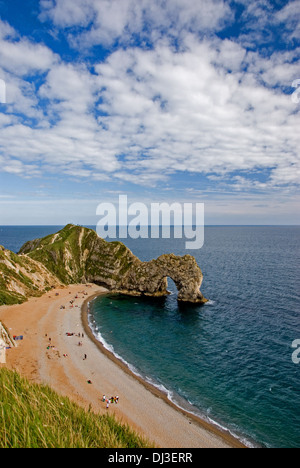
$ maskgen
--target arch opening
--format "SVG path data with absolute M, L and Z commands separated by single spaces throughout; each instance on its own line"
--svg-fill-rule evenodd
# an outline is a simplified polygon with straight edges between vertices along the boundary
M 174 280 L 169 276 L 166 277 L 167 283 L 167 291 L 172 295 L 176 295 L 177 298 L 178 293 L 178 289 L 176 284 Z

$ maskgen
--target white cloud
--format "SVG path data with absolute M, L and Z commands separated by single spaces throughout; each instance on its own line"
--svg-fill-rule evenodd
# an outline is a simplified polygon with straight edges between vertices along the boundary
M 225 172 L 275 166 L 279 172 L 282 158 L 291 163 L 297 161 L 299 140 L 294 105 L 289 97 L 261 85 L 255 74 L 238 71 L 247 54 L 241 48 L 228 42 L 220 46 L 219 53 L 215 43 L 194 43 L 192 48 L 184 53 L 175 53 L 164 45 L 148 52 L 136 49 L 115 52 L 106 62 L 96 67 L 103 90 L 103 103 L 100 108 L 111 115 L 102 119 L 106 126 L 116 134 L 127 135 L 126 143 L 134 148 L 132 155 L 128 146 L 126 167 L 137 174 L 155 169 L 157 173 L 164 171 L 168 173 L 178 171 L 205 172 Z M 221 53 L 224 48 L 236 50 L 237 54 L 232 59 L 231 68 L 236 68 L 236 73 L 227 74 L 228 58 Z M 282 171 L 281 183 L 285 183 L 286 171 Z M 271 69 L 273 61 L 271 57 L 269 65 Z
M 258 0 L 254 1 L 244 0 L 236 0 L 239 4 L 243 5 L 244 9 L 242 16 L 244 23 L 243 33 L 236 40 L 249 48 L 256 49 L 258 45 L 265 46 L 267 51 L 271 44 L 278 43 L 285 47 L 293 44 L 294 39 L 300 39 L 300 27 L 299 18 L 300 0 L 289 0 L 284 7 L 281 2 L 272 0 Z
M 44 20 L 48 17 L 50 17 L 54 24 L 61 27 L 65 27 L 77 25 L 84 26 L 88 25 L 93 16 L 93 2 L 89 2 L 82 0 L 66 0 L 62 1 L 46 0 L 41 0 L 40 3 L 41 10 L 40 19 Z
M 6 112 L 14 122 L 15 120 L 14 115 L 18 114 L 23 115 L 27 118 L 36 118 L 41 119 L 43 113 L 38 107 L 38 100 L 36 96 L 36 89 L 34 84 L 30 80 L 46 73 L 59 61 L 59 57 L 43 44 L 39 44 L 22 37 L 7 23 L 0 20 L 0 78 L 6 83 Z
M 283 22 L 285 25 L 285 27 L 288 31 L 285 37 L 290 40 L 295 39 L 300 39 L 300 23 L 299 18 L 300 4 L 300 0 L 295 0 L 290 2 L 282 9 L 276 13 L 275 17 L 277 22 L 282 24 Z
M 292 102 L 291 97 L 272 87 L 286 85 L 295 78 L 295 52 L 278 52 L 263 60 L 258 52 L 249 52 L 241 44 L 212 37 L 200 40 L 192 31 L 201 23 L 203 28 L 216 27 L 228 12 L 222 1 L 217 3 L 223 8 L 212 19 L 214 2 L 202 2 L 196 5 L 189 0 L 184 11 L 179 1 L 165 3 L 158 0 L 150 4 L 143 0 L 139 3 L 123 0 L 123 7 L 116 11 L 119 1 L 107 2 L 43 2 L 44 9 L 58 26 L 85 25 L 93 19 L 94 26 L 116 15 L 115 23 L 108 21 L 102 29 L 110 38 L 125 34 L 129 27 L 140 29 L 144 21 L 142 5 L 150 8 L 150 19 L 161 27 L 185 28 L 180 50 L 174 50 L 167 41 L 157 39 L 155 46 L 150 50 L 135 47 L 119 48 L 91 70 L 84 64 L 63 62 L 45 46 L 20 38 L 15 40 L 16 32 L 6 23 L 0 23 L 0 39 L 3 49 L 0 55 L 0 68 L 6 81 L 9 96 L 6 116 L 0 115 L 0 153 L 3 171 L 29 176 L 40 175 L 46 172 L 63 174 L 69 177 L 97 180 L 101 178 L 152 186 L 167 179 L 176 172 L 226 177 L 225 181 L 239 189 L 243 182 L 248 189 L 300 183 L 298 107 Z M 265 181 L 256 180 L 257 169 L 270 169 Z M 36 87 L 34 78 L 43 74 L 43 85 Z M 237 171 L 254 174 L 251 181 L 242 175 L 236 175 Z M 10 51 L 13 60 L 7 67 L 4 59 Z M 73 17 L 67 14 L 74 3 Z M 163 15 L 156 18 L 158 7 Z
M 130 42 L 132 34 L 138 34 L 145 38 L 157 39 L 161 37 L 161 33 L 167 30 L 169 35 L 179 37 L 182 31 L 187 31 L 204 34 L 205 32 L 218 30 L 227 18 L 231 17 L 231 11 L 227 3 L 222 0 L 184 0 L 174 0 L 170 1 L 160 0 L 106 0 L 56 0 L 56 2 L 50 0 L 42 1 L 40 19 L 45 20 L 50 18 L 57 27 L 68 28 L 76 26 L 89 28 L 81 34 L 70 32 L 69 38 L 72 44 L 77 47 L 88 47 L 98 44 L 110 45 L 115 41 Z
M 262 80 L 265 85 L 272 87 L 278 86 L 285 87 L 291 87 L 293 80 L 300 76 L 298 61 L 300 53 L 300 49 L 298 48 L 292 51 L 274 52 L 269 59 L 262 58 L 256 53 L 249 53 L 249 58 L 248 62 L 249 64 L 248 71 Z
M 94 105 L 93 77 L 88 71 L 85 66 L 78 66 L 70 64 L 60 63 L 53 66 L 47 75 L 45 82 L 39 89 L 39 96 L 42 98 L 47 100 L 52 104 L 55 100 L 56 105 L 54 106 L 57 112 L 68 111 L 76 112 L 78 114 L 87 112 L 88 108 Z
M 0 20 L 0 67 L 7 71 L 19 76 L 33 74 L 39 71 L 44 71 L 49 70 L 55 61 L 57 61 L 57 56 L 47 47 L 42 44 L 38 44 L 30 41 L 26 38 L 19 38 L 15 30 L 8 24 Z
M 6 22 L 0 19 L 0 39 L 4 39 L 17 37 L 16 36 L 16 31 Z
M 154 44 L 164 36 L 175 39 L 178 45 L 187 33 L 192 33 L 199 37 L 204 37 L 208 34 L 217 32 L 224 27 L 234 23 L 236 3 L 242 5 L 244 9 L 240 20 L 244 23 L 243 32 L 236 40 L 246 46 L 253 48 L 259 43 L 265 45 L 274 40 L 278 40 L 274 34 L 276 28 L 276 34 L 280 33 L 282 41 L 288 43 L 300 38 L 299 8 L 300 0 L 291 0 L 281 9 L 279 3 L 271 0 L 257 0 L 253 2 L 246 0 L 237 0 L 233 2 L 222 0 L 90 0 L 40 0 L 41 9 L 40 18 L 44 21 L 50 19 L 57 28 L 67 29 L 70 43 L 76 48 L 87 48 L 100 44 L 109 46 L 117 41 L 123 44 L 131 44 L 133 35 L 138 35 L 141 40 Z

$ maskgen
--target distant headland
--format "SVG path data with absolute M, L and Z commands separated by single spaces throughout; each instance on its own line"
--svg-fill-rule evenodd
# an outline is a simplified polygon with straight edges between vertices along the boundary
M 28 297 L 39 296 L 53 288 L 66 285 L 82 283 L 93 283 L 103 286 L 113 292 L 128 295 L 158 297 L 168 295 L 168 276 L 172 279 L 176 285 L 178 292 L 178 301 L 197 304 L 202 304 L 207 302 L 200 290 L 203 279 L 203 275 L 194 257 L 187 255 L 182 257 L 171 254 L 166 254 L 148 262 L 141 262 L 122 242 L 108 242 L 98 236 L 96 232 L 90 229 L 69 224 L 56 234 L 51 235 L 25 243 L 17 255 L 0 246 L 0 304 L 13 304 L 25 302 Z

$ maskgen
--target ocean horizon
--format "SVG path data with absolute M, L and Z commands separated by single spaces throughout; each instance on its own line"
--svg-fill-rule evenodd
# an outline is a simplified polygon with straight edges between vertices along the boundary
M 90 304 L 90 325 L 96 337 L 135 372 L 163 391 L 178 405 L 229 431 L 251 446 L 276 447 L 300 447 L 300 399 L 299 378 L 300 366 L 292 361 L 292 344 L 295 339 L 300 339 L 299 294 L 300 226 L 246 225 L 211 225 L 206 227 L 203 249 L 187 251 L 184 247 L 184 239 L 120 239 L 141 261 L 148 261 L 164 253 L 173 253 L 177 255 L 191 254 L 195 257 L 204 275 L 201 291 L 210 300 L 206 305 L 198 306 L 178 304 L 176 287 L 171 278 L 168 279 L 170 295 L 161 299 L 141 298 L 110 294 L 98 298 Z M 56 233 L 63 226 L 0 226 L 0 244 L 16 253 L 26 241 Z

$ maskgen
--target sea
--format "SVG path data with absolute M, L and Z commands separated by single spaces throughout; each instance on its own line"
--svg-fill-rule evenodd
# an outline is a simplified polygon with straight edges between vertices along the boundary
M 148 261 L 164 253 L 189 254 L 195 257 L 204 275 L 201 291 L 210 301 L 204 305 L 183 305 L 177 302 L 176 285 L 168 278 L 170 295 L 161 299 L 129 297 L 123 295 L 109 294 L 99 297 L 90 303 L 90 325 L 96 337 L 134 372 L 162 391 L 178 406 L 228 431 L 250 447 L 285 448 L 300 448 L 300 365 L 296 346 L 300 347 L 300 226 L 206 226 L 204 244 L 200 250 L 185 250 L 185 239 L 134 239 L 121 239 L 142 261 Z M 60 226 L 37 226 L 15 227 L 2 226 L 0 230 L 0 245 L 15 252 L 27 241 L 59 231 Z

